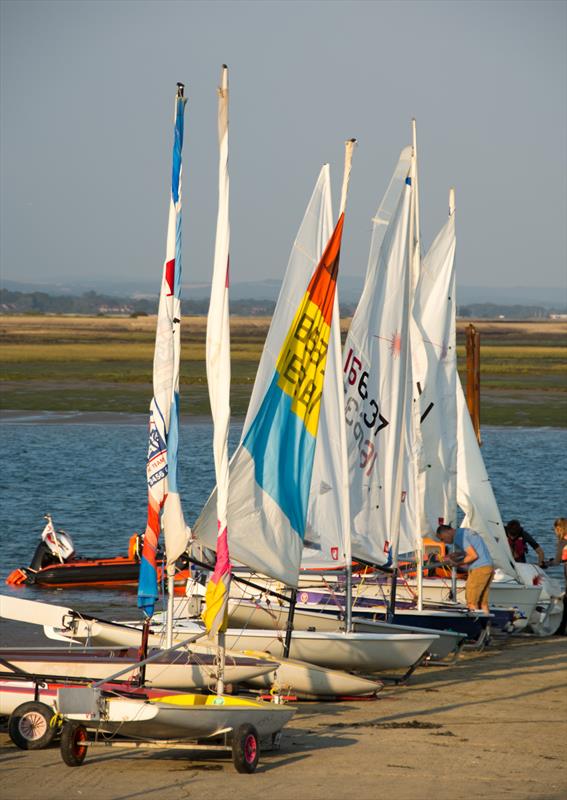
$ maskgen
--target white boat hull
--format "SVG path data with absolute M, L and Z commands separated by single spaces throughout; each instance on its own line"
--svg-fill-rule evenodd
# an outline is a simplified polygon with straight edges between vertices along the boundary
M 420 659 L 437 638 L 436 634 L 413 635 L 409 634 L 380 634 L 328 632 L 294 631 L 290 651 L 290 657 L 328 668 L 372 673 L 387 670 L 406 669 Z M 229 629 L 224 636 L 228 649 L 241 651 L 246 650 L 265 651 L 276 657 L 283 656 L 284 631 L 266 630 L 241 630 Z M 126 645 L 140 634 L 139 630 L 125 625 L 99 623 L 89 629 L 89 641 L 98 644 Z M 201 628 L 195 623 L 188 622 L 174 627 L 174 643 L 180 642 L 194 634 Z M 81 639 L 81 632 L 48 631 L 48 635 L 56 638 L 62 634 L 67 638 Z M 163 642 L 163 632 L 156 632 L 150 635 L 150 644 L 157 646 Z
M 103 680 L 132 664 L 131 670 L 120 676 L 122 682 L 134 679 L 140 670 L 132 651 L 121 655 L 119 651 L 77 651 L 66 652 L 64 648 L 32 648 L 25 650 L 0 649 L 0 674 L 14 672 L 2 660 L 9 663 L 17 670 L 30 674 L 71 678 L 91 678 L 95 680 Z M 210 688 L 216 681 L 218 669 L 214 662 L 214 655 L 208 654 L 207 663 L 199 663 L 199 655 L 174 652 L 171 657 L 165 656 L 146 665 L 146 675 L 145 684 L 150 687 L 184 690 L 198 688 Z M 238 655 L 226 654 L 225 683 L 239 683 L 273 670 L 273 666 L 254 657 L 249 658 Z
M 76 702 L 76 690 L 62 690 L 58 694 L 58 708 L 65 719 L 79 721 L 87 728 L 136 739 L 169 741 L 174 740 L 192 740 L 217 736 L 231 731 L 246 723 L 254 725 L 260 737 L 274 735 L 295 715 L 296 708 L 288 705 L 262 702 L 239 697 L 182 695 L 152 700 L 146 700 L 120 696 L 104 698 L 100 715 L 85 712 Z
M 421 658 L 436 639 L 435 635 L 387 634 L 373 634 L 361 633 L 294 631 L 291 640 L 289 657 L 328 668 L 352 671 L 358 671 L 370 674 L 390 670 L 407 669 Z M 226 633 L 226 640 L 230 647 L 245 650 L 265 651 L 278 658 L 283 656 L 285 631 L 230 629 Z
M 302 699 L 328 698 L 375 695 L 382 688 L 382 684 L 341 671 L 320 667 L 293 659 L 274 659 L 274 671 L 252 679 L 246 682 L 249 687 L 268 690 L 275 687 L 284 692 L 288 691 Z M 250 651 L 247 655 L 266 656 L 265 653 Z
M 287 609 L 276 605 L 264 606 L 257 602 L 249 604 L 245 601 L 229 600 L 229 621 L 232 627 L 285 629 L 288 614 Z M 344 629 L 344 621 L 331 614 L 317 612 L 296 606 L 293 619 L 294 630 L 329 632 L 338 632 Z M 353 619 L 352 627 L 355 632 L 374 633 L 391 633 L 419 635 L 431 635 L 431 630 L 417 626 L 413 627 L 372 620 L 364 620 L 360 618 Z M 434 660 L 442 660 L 457 652 L 466 637 L 457 633 L 435 630 L 436 638 L 430 646 L 429 653 Z

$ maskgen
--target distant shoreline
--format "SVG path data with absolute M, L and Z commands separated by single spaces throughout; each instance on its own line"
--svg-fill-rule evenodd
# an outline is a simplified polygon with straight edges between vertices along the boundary
M 147 425 L 148 414 L 121 412 L 56 411 L 0 410 L 0 425 L 23 424 L 54 425 L 60 424 L 107 425 Z M 212 417 L 202 414 L 181 414 L 181 425 L 212 425 Z M 561 426 L 542 425 L 538 426 L 528 425 L 504 425 L 484 423 L 481 428 L 530 428 L 537 427 L 562 430 Z M 233 423 L 244 423 L 244 415 L 232 414 Z
M 0 424 L 99 424 L 112 425 L 119 424 L 136 425 L 147 424 L 149 414 L 122 412 L 57 411 L 5 410 L 0 410 Z M 212 420 L 210 416 L 199 414 L 194 415 L 188 414 L 181 414 L 181 423 L 197 425 L 212 424 Z M 245 418 L 240 415 L 233 415 L 232 420 L 236 422 L 242 422 Z

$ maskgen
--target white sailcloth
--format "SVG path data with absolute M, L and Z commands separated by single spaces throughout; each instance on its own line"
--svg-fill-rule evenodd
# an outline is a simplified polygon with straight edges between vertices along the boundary
M 462 525 L 473 529 L 481 535 L 488 547 L 495 565 L 508 574 L 522 580 L 518 575 L 508 543 L 503 523 L 472 423 L 460 381 L 457 379 L 457 435 L 458 443 L 457 466 L 457 503 L 465 515 Z
M 453 211 L 431 246 L 422 264 L 413 304 L 414 329 L 419 337 L 419 342 L 412 342 L 412 360 L 413 378 L 417 391 L 421 444 L 420 462 L 418 476 L 418 506 L 422 514 L 420 529 L 421 535 L 431 535 L 440 523 L 456 523 L 457 437 L 456 387 L 457 379 L 457 364 L 455 318 L 456 309 L 455 288 L 455 215 Z
M 486 542 L 496 566 L 515 576 L 516 572 L 499 511 L 472 424 L 457 371 L 456 334 L 455 249 L 456 245 L 454 201 L 452 201 L 448 219 L 434 241 L 422 263 L 413 306 L 414 329 L 419 332 L 419 341 L 412 341 L 412 358 L 413 378 L 418 386 L 421 446 L 421 465 L 418 477 L 419 505 L 425 515 L 421 533 L 432 534 L 440 522 L 456 525 L 457 503 L 465 515 L 462 525 L 476 530 Z
M 262 492 L 255 482 L 253 459 L 243 444 L 259 412 L 273 380 L 283 342 L 293 322 L 310 278 L 318 264 L 328 240 L 332 225 L 329 167 L 325 165 L 321 171 L 294 244 L 260 362 L 240 443 L 230 463 L 230 489 L 228 507 L 229 547 L 233 558 L 259 572 L 290 584 L 295 583 L 304 543 L 289 527 L 289 522 L 276 502 Z M 202 542 L 213 549 L 216 545 L 216 489 L 211 495 L 194 527 L 194 535 Z
M 396 557 L 401 515 L 404 426 L 408 413 L 408 380 L 410 280 L 409 229 L 411 189 L 410 182 L 411 148 L 404 148 L 390 185 L 374 220 L 369 260 L 363 293 L 353 319 L 343 352 L 346 420 L 349 461 L 351 528 L 351 543 L 353 556 L 379 564 L 387 563 L 392 556 Z

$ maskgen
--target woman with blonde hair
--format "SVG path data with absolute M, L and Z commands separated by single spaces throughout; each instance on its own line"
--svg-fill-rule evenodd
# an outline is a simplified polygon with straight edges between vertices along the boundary
M 554 528 L 557 538 L 557 548 L 555 557 L 551 563 L 554 564 L 563 564 L 564 576 L 567 584 L 567 518 L 557 518 L 554 523 Z M 556 634 L 565 636 L 567 624 L 567 591 L 563 599 L 564 604 L 562 620 Z

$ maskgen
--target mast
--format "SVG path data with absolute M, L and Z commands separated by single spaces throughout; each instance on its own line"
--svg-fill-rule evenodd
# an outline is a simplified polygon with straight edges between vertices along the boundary
M 160 531 L 163 527 L 169 592 L 168 603 L 167 643 L 171 644 L 172 634 L 173 586 L 176 560 L 186 548 L 188 532 L 183 515 L 177 481 L 177 457 L 179 434 L 179 368 L 180 362 L 181 282 L 182 157 L 185 101 L 183 84 L 178 83 L 175 100 L 173 158 L 165 261 L 163 266 L 157 322 L 153 369 L 153 396 L 150 407 L 149 442 L 146 469 L 148 492 L 147 522 L 140 565 L 138 593 L 138 606 L 143 610 L 148 627 L 158 595 L 156 556 Z
M 225 633 L 227 625 L 227 607 L 231 577 L 231 566 L 228 545 L 228 492 L 229 476 L 228 437 L 230 421 L 230 380 L 229 266 L 230 225 L 229 220 L 228 129 L 228 68 L 223 64 L 218 92 L 218 130 L 219 154 L 218 194 L 219 198 L 211 295 L 207 323 L 206 364 L 209 394 L 214 429 L 213 444 L 215 471 L 217 486 L 216 505 L 217 527 L 216 565 L 207 587 L 203 617 L 209 636 L 216 635 L 217 641 L 219 672 L 217 684 L 217 696 L 224 693 Z
M 340 430 L 340 436 L 342 444 L 342 481 L 341 490 L 343 509 L 343 518 L 347 526 L 347 530 L 343 532 L 346 568 L 345 628 L 347 633 L 352 630 L 352 561 L 350 519 L 350 492 L 347 437 L 344 407 L 344 390 L 342 380 L 342 355 L 339 302 L 337 297 L 333 311 L 334 336 L 338 338 L 338 346 L 336 350 L 336 367 L 337 385 L 335 389 L 341 399 Z M 354 138 L 345 142 L 345 154 L 343 180 L 339 216 L 346 212 L 346 208 L 352 161 L 356 140 Z
M 452 565 L 451 570 L 451 598 L 453 601 L 457 601 L 457 569 L 455 565 Z M 453 217 L 455 213 L 455 190 L 452 186 L 449 191 L 449 217 Z M 456 520 L 454 518 L 451 522 L 445 521 L 449 524 L 456 524 Z M 460 380 L 457 372 L 455 376 L 457 382 Z M 453 315 L 453 327 L 455 324 L 455 320 Z M 457 387 L 455 381 L 455 390 Z M 456 506 L 453 510 L 456 512 Z
M 418 164 L 417 151 L 417 136 L 416 119 L 412 118 L 412 125 L 412 210 L 410 221 L 411 262 L 410 269 L 411 276 L 410 281 L 411 291 L 409 301 L 410 316 L 412 311 L 412 304 L 421 269 L 421 251 L 420 228 Z M 417 607 L 419 611 L 423 611 L 423 540 L 421 530 L 415 531 L 416 555 L 417 593 L 418 591 Z M 413 376 L 412 378 L 412 391 L 417 391 L 417 387 L 413 387 Z M 416 419 L 413 419 L 414 423 L 419 424 Z M 412 416 L 415 418 L 415 411 Z
M 332 371 L 336 379 L 335 385 L 326 387 L 324 392 L 336 392 L 336 396 L 342 401 L 344 397 L 344 388 L 342 382 L 342 350 L 340 338 L 340 318 L 338 296 L 337 292 L 334 299 L 332 314 L 331 335 L 338 340 L 335 349 L 335 367 Z M 346 524 L 350 526 L 350 513 L 349 504 L 350 500 L 348 474 L 348 457 L 346 433 L 344 414 L 344 401 L 340 405 L 339 423 L 340 427 L 342 466 L 341 473 L 342 477 L 340 490 Z M 345 141 L 344 167 L 339 214 L 339 220 L 345 214 L 346 208 L 352 163 L 353 152 L 356 145 L 356 138 Z M 352 561 L 349 530 L 343 532 L 344 536 L 347 586 L 346 615 L 346 627 L 348 632 L 352 626 Z M 289 657 L 293 628 L 293 621 L 297 597 L 297 588 L 292 588 L 290 595 L 283 654 L 284 658 Z
M 416 206 L 414 192 L 414 183 L 417 170 L 416 150 L 414 137 L 410 172 L 407 182 L 411 188 L 408 239 L 409 246 L 405 249 L 407 256 L 404 305 L 406 310 L 402 317 L 405 321 L 405 330 L 400 330 L 401 353 L 400 357 L 403 368 L 400 384 L 402 388 L 398 403 L 402 413 L 399 419 L 397 448 L 398 452 L 394 485 L 399 493 L 398 498 L 394 496 L 393 515 L 391 519 L 392 555 L 392 577 L 387 616 L 387 622 L 394 622 L 397 587 L 398 557 L 402 504 L 402 486 L 406 437 L 406 426 L 403 418 L 407 411 L 408 378 L 411 365 L 411 348 L 410 344 L 412 303 L 417 280 L 414 275 L 416 255 L 419 259 L 419 245 L 416 239 Z M 412 131 L 415 138 L 415 120 L 412 120 Z M 421 553 L 421 546 L 418 542 L 418 559 Z M 421 572 L 422 563 L 418 561 L 418 572 Z
M 178 82 L 176 98 L 176 124 L 174 148 L 173 169 L 175 174 L 178 158 L 179 168 L 178 201 L 175 230 L 175 274 L 173 290 L 174 297 L 173 320 L 173 372 L 172 403 L 170 425 L 168 433 L 168 449 L 169 471 L 168 484 L 169 491 L 165 501 L 163 517 L 164 537 L 171 540 L 171 535 L 175 536 L 186 529 L 177 488 L 177 452 L 179 436 L 179 377 L 181 338 L 180 330 L 181 310 L 180 292 L 181 286 L 181 155 L 183 131 L 177 127 L 177 116 L 180 103 L 183 109 L 186 101 L 184 95 L 184 84 Z M 171 649 L 173 642 L 174 591 L 175 561 L 180 554 L 177 549 L 173 560 L 166 548 L 167 564 L 167 588 L 166 647 Z M 167 231 L 169 239 L 171 231 Z

